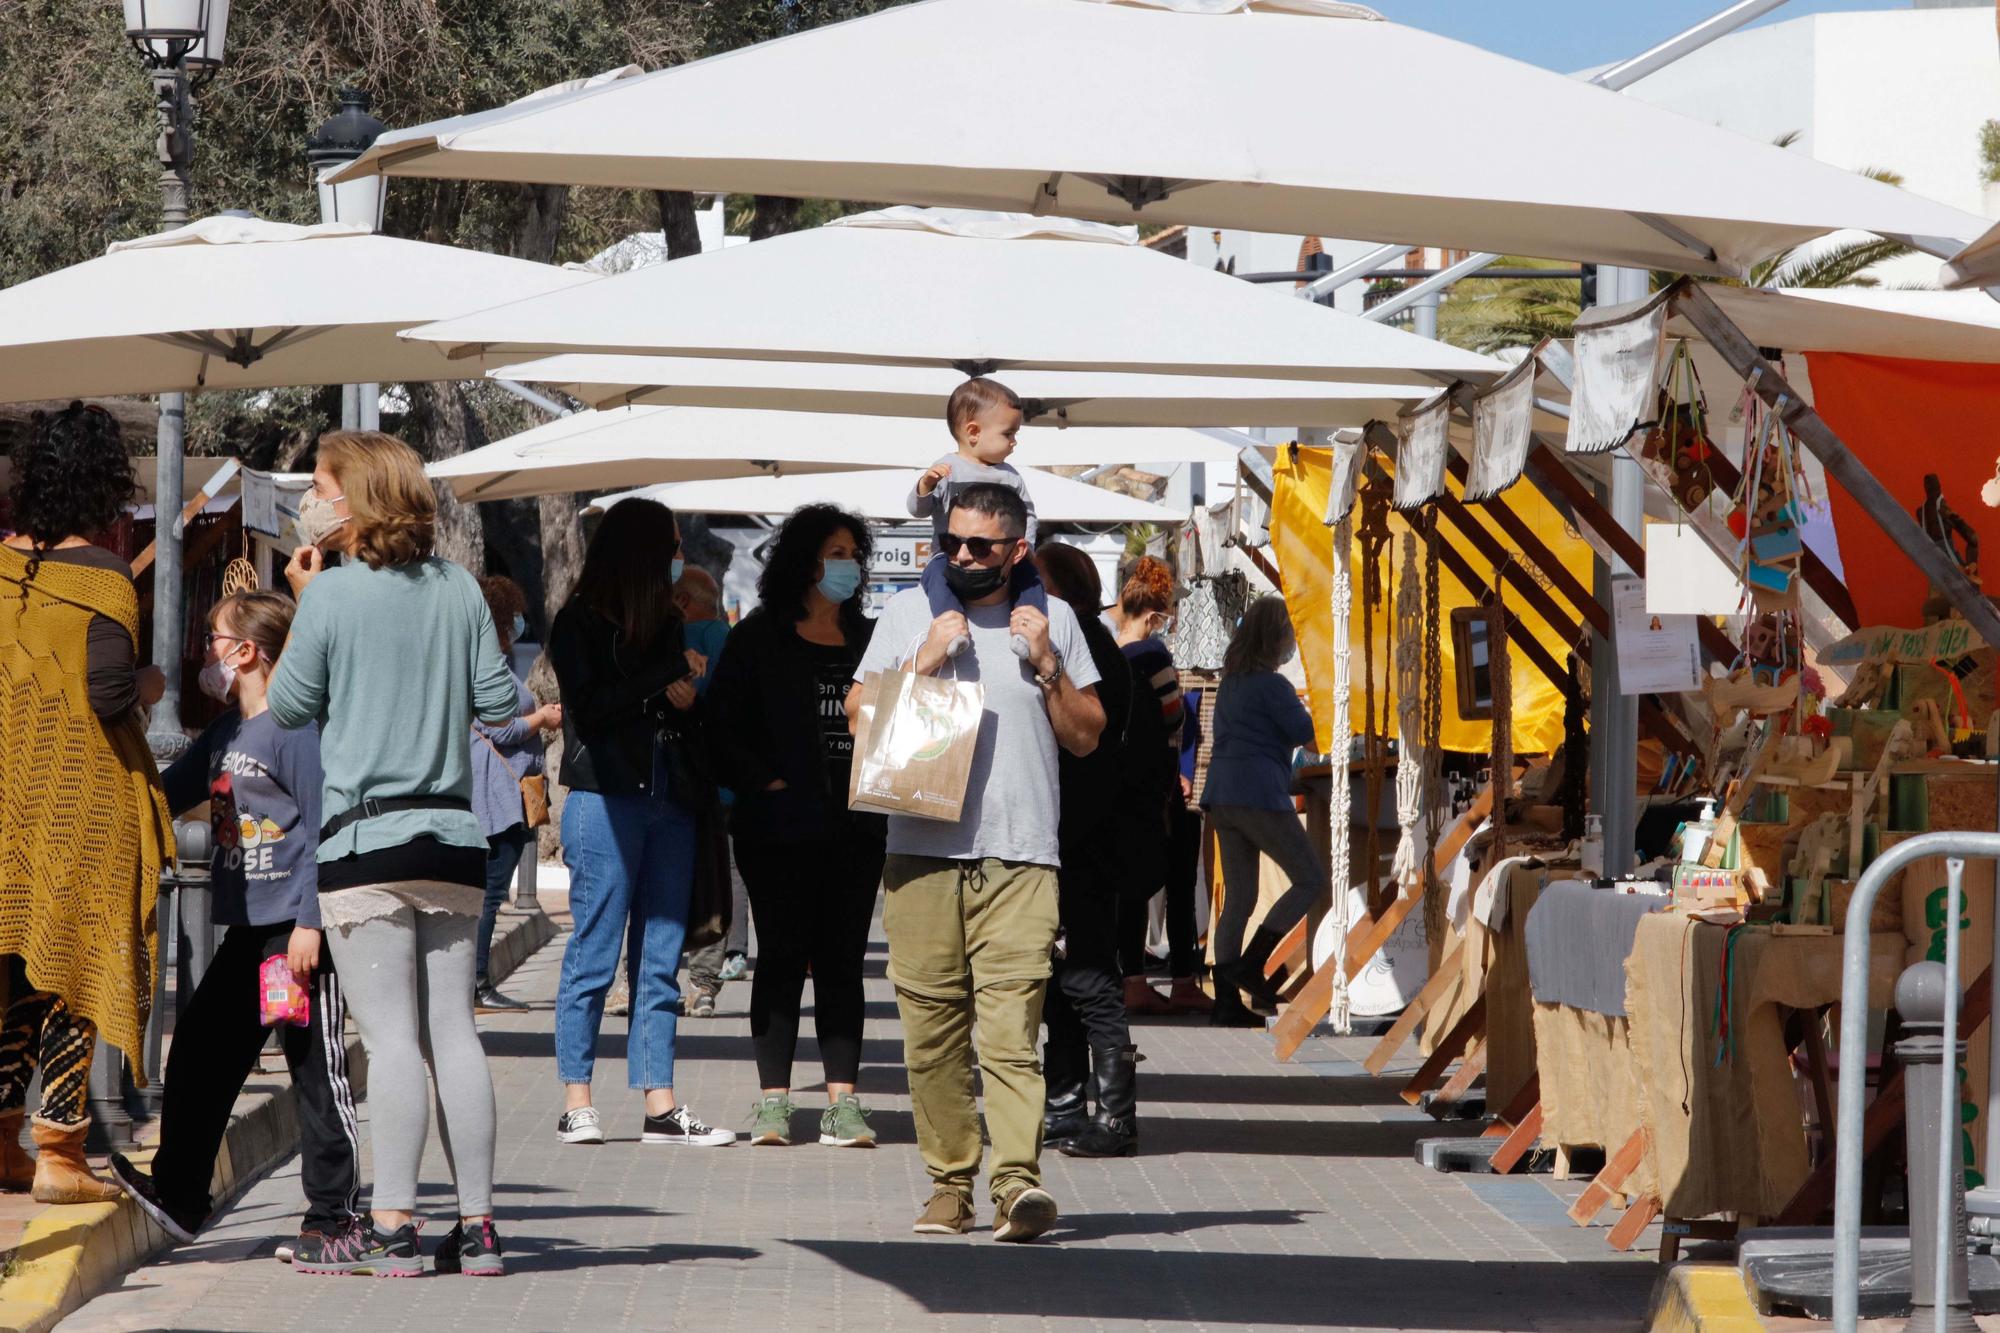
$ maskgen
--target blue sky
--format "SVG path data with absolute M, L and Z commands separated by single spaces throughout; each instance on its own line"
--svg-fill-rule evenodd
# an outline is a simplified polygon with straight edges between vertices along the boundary
M 1728 0 L 1372 0 L 1387 18 L 1451 37 L 1522 60 L 1566 72 L 1628 58 L 1726 7 Z M 1761 21 L 1768 23 L 1820 12 L 1909 8 L 1908 0 L 1792 0 Z

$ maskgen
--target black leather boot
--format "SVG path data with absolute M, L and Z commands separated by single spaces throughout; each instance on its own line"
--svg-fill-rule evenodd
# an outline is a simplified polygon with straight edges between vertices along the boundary
M 1136 1111 L 1136 1047 L 1130 1045 L 1095 1048 L 1091 1051 L 1097 1108 L 1087 1127 L 1059 1149 L 1066 1155 L 1074 1157 L 1124 1157 L 1136 1155 L 1138 1134 Z
M 1080 1045 L 1047 1043 L 1044 1047 L 1045 1104 L 1043 1138 L 1044 1146 L 1060 1148 L 1086 1129 L 1090 1122 L 1086 1093 L 1087 1074 L 1085 1048 Z
M 1266 1024 L 1264 1019 L 1252 1011 L 1245 1005 L 1237 988 L 1223 978 L 1223 965 L 1218 965 L 1215 970 L 1216 982 L 1214 1004 L 1208 1016 L 1208 1025 L 1229 1028 L 1264 1028 Z
M 1266 927 L 1260 927 L 1246 944 L 1240 957 L 1233 962 L 1219 965 L 1214 969 L 1215 976 L 1222 984 L 1239 989 L 1249 997 L 1251 1008 L 1275 1012 L 1279 1002 L 1278 990 L 1272 980 L 1264 976 L 1265 966 L 1284 934 Z

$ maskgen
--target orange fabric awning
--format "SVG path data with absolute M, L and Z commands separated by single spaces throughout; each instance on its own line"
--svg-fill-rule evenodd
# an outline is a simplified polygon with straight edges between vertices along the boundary
M 1946 503 L 1979 533 L 1983 565 L 2000 562 L 2000 513 L 1980 501 L 1981 486 L 1994 475 L 2000 451 L 2000 366 L 1812 352 L 1806 353 L 1816 410 L 1841 439 L 1909 513 L 1924 501 L 1923 476 L 1937 473 Z M 1862 625 L 1920 626 L 1929 585 L 1912 561 L 1841 486 L 1829 479 L 1829 490 L 1846 581 Z M 1979 580 L 1989 593 L 1996 585 L 1991 576 Z

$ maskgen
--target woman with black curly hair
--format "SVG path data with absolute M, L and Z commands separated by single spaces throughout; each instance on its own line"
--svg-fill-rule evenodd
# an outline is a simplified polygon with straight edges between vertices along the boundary
M 83 1154 L 88 1123 L 87 1082 L 98 1030 L 140 1069 L 156 961 L 156 894 L 161 866 L 171 844 L 171 824 L 138 709 L 162 696 L 158 669 L 137 667 L 138 599 L 128 564 L 89 540 L 113 526 L 135 489 L 116 418 L 76 402 L 55 415 L 36 413 L 30 438 L 12 454 L 11 532 L 0 545 L 0 735 L 8 739 L 0 751 L 0 949 L 8 974 L 8 1005 L 0 1025 L 0 1189 L 31 1189 L 39 1202 L 91 1202 L 118 1198 L 116 1187 L 93 1176 Z M 32 1128 L 39 1155 L 31 1164 L 18 1144 L 29 1082 L 38 1066 L 43 1076 L 42 1102 Z
M 758 586 L 761 604 L 734 629 L 708 693 L 718 760 L 735 795 L 731 824 L 737 864 L 747 887 L 759 946 L 751 999 L 751 1026 L 762 1090 L 751 1134 L 752 1145 L 789 1145 L 794 1108 L 789 1095 L 805 979 L 810 971 L 829 1104 L 820 1121 L 820 1142 L 833 1147 L 874 1147 L 875 1137 L 855 1092 L 863 1026 L 863 957 L 884 857 L 885 820 L 846 809 L 853 751 L 843 703 L 873 627 L 862 608 L 871 543 L 864 520 L 823 503 L 795 510 L 779 533 Z

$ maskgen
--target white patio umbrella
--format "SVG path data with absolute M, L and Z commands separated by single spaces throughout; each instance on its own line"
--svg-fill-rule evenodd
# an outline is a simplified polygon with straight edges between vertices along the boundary
M 1604 89 L 1324 0 L 930 0 L 589 90 L 383 135 L 348 173 L 757 193 L 1030 211 L 1129 223 L 1143 221 L 1349 237 L 1742 276 L 1756 260 L 1834 229 L 1857 227 L 1948 254 L 1987 225 L 1972 215 Z M 1005 73 L 995 95 L 967 95 L 966 64 Z M 1385 108 L 1379 120 L 1356 123 L 1343 108 Z
M 585 354 L 561 355 L 495 369 L 492 377 L 553 385 L 597 408 L 636 404 L 845 413 L 941 419 L 949 395 L 965 378 L 957 369 Z M 1401 406 L 1429 395 L 1432 390 L 1410 386 L 1090 372 L 1008 370 L 1004 382 L 1023 397 L 1031 424 L 1078 427 L 1282 425 L 1288 427 L 1341 427 L 1394 419 Z
M 656 499 L 679 512 L 749 516 L 783 516 L 808 503 L 830 502 L 872 521 L 911 522 L 904 502 L 921 469 L 880 469 L 839 474 L 808 476 L 773 476 L 664 484 L 603 498 L 592 507 L 600 510 L 631 496 Z M 1084 524 L 1179 523 L 1187 517 L 1162 506 L 1030 468 L 1024 474 L 1039 522 Z
M 414 325 L 488 304 L 592 284 L 594 275 L 506 257 L 372 234 L 352 224 L 293 225 L 218 215 L 176 230 L 112 245 L 106 254 L 0 291 L 0 401 L 344 383 L 419 381 L 476 377 L 485 367 L 445 357 L 439 348 L 395 336 Z
M 952 447 L 941 422 L 911 418 L 735 409 L 633 407 L 580 413 L 432 465 L 430 475 L 450 482 L 457 499 L 471 501 L 602 490 L 660 482 L 751 476 L 769 473 L 800 474 L 884 467 L 927 467 Z M 1244 436 L 1232 441 L 1189 429 L 1027 427 L 1011 462 L 1024 468 L 1082 464 L 1199 462 L 1234 468 Z
M 1707 294 L 1754 344 L 1792 352 L 1834 352 L 1936 361 L 2000 363 L 2000 304 L 1978 291 L 1956 292 L 1854 288 L 1824 289 L 1759 289 L 1706 285 Z M 1695 330 L 1678 317 L 1669 321 L 1669 333 L 1699 337 Z M 1587 323 L 1611 317 L 1608 311 L 1587 316 Z
M 1951 257 L 1941 270 L 1939 283 L 1949 289 L 2000 286 L 2000 225 L 1996 225 Z
M 406 335 L 464 354 L 578 351 L 953 368 L 965 373 L 1003 373 L 1016 368 L 1206 375 L 1424 385 L 1454 378 L 1490 378 L 1505 368 L 1490 358 L 1270 292 L 1139 246 L 1125 232 L 1099 224 L 946 210 L 894 208 L 739 247 L 723 249 L 425 326 Z

